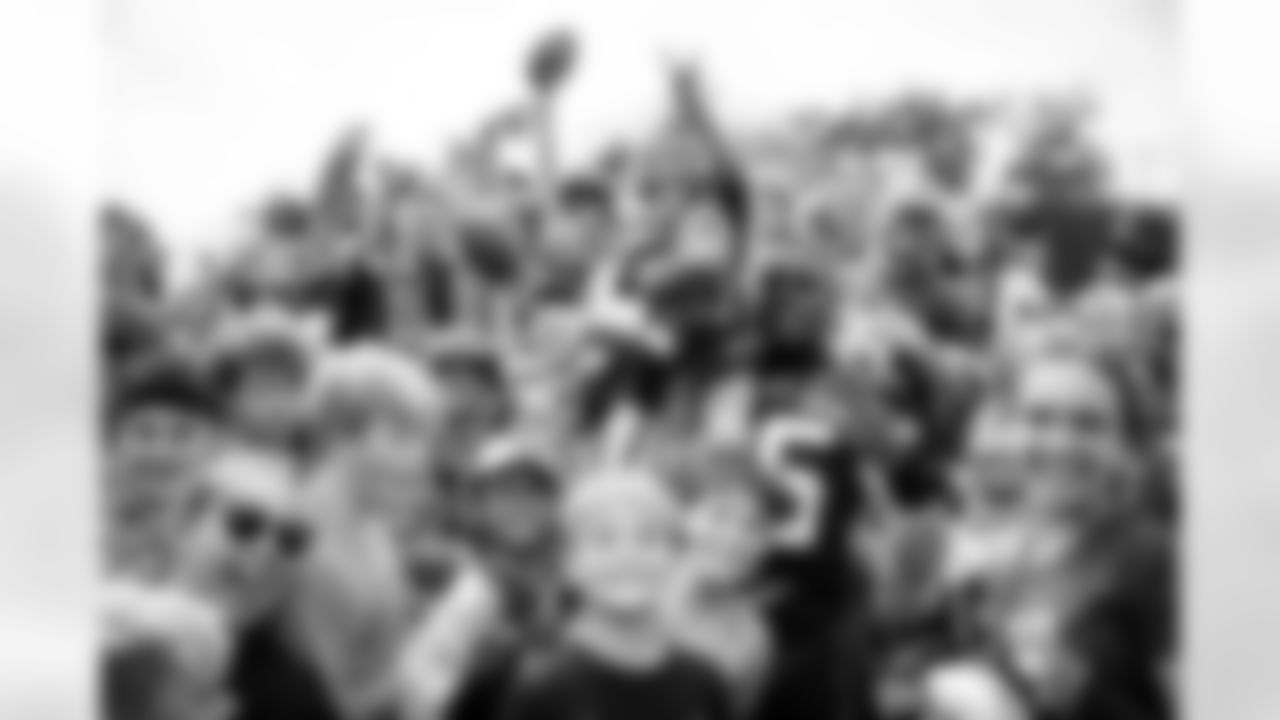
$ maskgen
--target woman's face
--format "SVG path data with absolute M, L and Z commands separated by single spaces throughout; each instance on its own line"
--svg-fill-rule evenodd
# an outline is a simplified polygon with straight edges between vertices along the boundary
M 762 560 L 765 550 L 765 519 L 757 498 L 747 490 L 725 489 L 712 492 L 700 499 L 690 508 L 687 524 L 690 545 L 688 558 L 693 574 L 702 582 L 716 585 L 737 583 L 749 579 Z
M 1101 372 L 1084 363 L 1065 359 L 1038 361 L 1023 370 L 1010 408 L 1013 431 L 1018 433 L 1028 474 L 1028 490 L 1033 504 L 1047 510 L 1092 506 L 1114 500 L 1121 478 L 1117 477 L 1123 455 L 1120 399 L 1112 386 Z
M 399 414 L 388 408 L 384 408 L 345 429 L 329 446 L 331 462 L 352 483 L 355 499 L 362 508 L 379 514 L 388 513 L 393 517 L 408 518 L 428 500 L 430 476 L 429 434 L 422 424 L 408 414 Z
M 672 571 L 680 559 L 682 544 L 678 524 L 664 514 L 647 508 L 609 507 L 577 519 L 569 533 L 567 561 L 569 577 L 590 604 L 613 612 L 646 614 L 656 611 L 667 596 L 673 576 Z

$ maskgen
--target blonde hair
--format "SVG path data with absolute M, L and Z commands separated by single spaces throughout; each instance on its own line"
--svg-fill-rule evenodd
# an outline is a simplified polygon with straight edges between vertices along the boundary
M 562 502 L 561 510 L 564 524 L 571 528 L 604 510 L 626 508 L 633 512 L 649 512 L 675 521 L 680 515 L 678 499 L 665 478 L 648 468 L 634 465 L 604 466 L 589 470 L 572 483 Z

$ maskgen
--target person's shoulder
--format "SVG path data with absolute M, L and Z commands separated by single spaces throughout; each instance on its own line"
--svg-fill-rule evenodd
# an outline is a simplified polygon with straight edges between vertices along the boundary
M 1111 519 L 1090 529 L 1093 541 L 1090 545 L 1093 559 L 1107 561 L 1111 564 L 1126 567 L 1136 564 L 1142 565 L 1166 559 L 1176 550 L 1176 533 L 1167 523 L 1141 516 Z
M 1096 540 L 1085 554 L 1083 570 L 1094 579 L 1093 603 L 1104 605 L 1163 604 L 1177 583 L 1178 565 L 1176 538 L 1170 529 L 1158 523 L 1136 519 L 1120 527 L 1095 530 Z
M 589 669 L 590 660 L 581 653 L 562 643 L 552 643 L 546 645 L 531 647 L 522 652 L 516 663 L 515 688 L 522 694 L 539 694 L 565 692 L 583 678 Z
M 695 682 L 713 682 L 717 676 L 716 672 L 712 665 L 700 657 L 689 651 L 682 649 L 674 649 L 661 667 L 668 673 L 674 676 L 690 679 Z
M 717 712 L 729 704 L 728 689 L 722 677 L 709 662 L 686 651 L 678 650 L 671 654 L 658 673 L 670 691 L 688 699 L 699 707 Z

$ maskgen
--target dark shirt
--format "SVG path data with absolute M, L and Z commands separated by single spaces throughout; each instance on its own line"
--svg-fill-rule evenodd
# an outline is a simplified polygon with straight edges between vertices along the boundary
M 686 656 L 674 656 L 659 666 L 645 670 L 623 669 L 581 650 L 562 646 L 530 660 L 508 696 L 501 719 L 508 720 L 726 720 L 730 715 L 727 693 L 711 669 Z
M 778 553 L 769 558 L 764 571 L 766 583 L 777 589 L 778 595 L 769 612 L 770 622 L 783 652 L 806 646 L 814 639 L 823 637 L 860 599 L 860 579 L 848 552 L 847 533 L 861 510 L 862 500 L 857 479 L 854 474 L 856 450 L 848 444 L 836 444 L 825 447 L 797 448 L 789 459 L 807 470 L 810 481 L 821 485 L 823 499 L 817 536 L 812 546 L 802 550 Z
M 453 701 L 445 715 L 446 720 L 500 720 L 504 710 L 503 706 L 514 680 L 519 676 L 519 658 L 517 652 L 502 652 L 481 665 L 465 679 L 457 697 Z
M 864 622 L 852 617 L 835 631 L 828 633 L 817 642 L 783 658 L 764 689 L 754 720 L 872 720 L 876 719 L 871 680 L 871 639 Z
M 249 629 L 241 636 L 232 662 L 230 683 L 234 699 L 238 706 L 236 720 L 342 720 L 324 685 L 317 669 L 291 645 L 276 626 L 268 624 Z
M 1067 561 L 1041 572 L 1028 572 L 988 581 L 981 587 L 969 588 L 964 597 L 951 605 L 953 650 L 984 656 L 1000 669 L 1037 720 L 1164 720 L 1174 716 L 1173 698 L 1165 696 L 1159 677 L 1160 662 L 1176 651 L 1176 569 L 1168 529 L 1136 518 L 1116 523 L 1101 523 L 1082 529 L 1083 541 Z M 1010 656 L 1009 622 L 1022 604 L 1046 597 L 1057 598 L 1058 651 L 1083 673 L 1077 680 L 1058 689 L 1052 679 L 1024 677 Z
M 1082 685 L 1075 693 L 1039 705 L 1040 716 L 1050 720 L 1165 720 L 1176 716 L 1176 699 L 1164 694 L 1159 676 L 1159 662 L 1177 652 L 1177 565 L 1168 528 L 1136 518 L 1090 528 L 1087 542 L 1068 571 L 1078 578 L 1073 585 L 1088 589 L 1079 602 L 1073 604 L 1065 634 L 1066 649 L 1087 672 Z

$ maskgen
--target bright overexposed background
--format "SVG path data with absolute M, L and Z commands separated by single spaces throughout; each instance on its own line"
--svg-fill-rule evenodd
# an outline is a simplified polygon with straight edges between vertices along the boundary
M 1169 185 L 1183 139 L 1173 12 L 1164 0 L 698 0 L 182 0 L 110 0 L 105 15 L 103 175 L 106 193 L 138 206 L 152 217 L 166 238 L 184 250 L 224 241 L 229 218 L 263 193 L 307 182 L 339 130 L 354 121 L 369 124 L 380 147 L 426 161 L 495 108 L 520 96 L 522 58 L 534 38 L 561 22 L 576 29 L 584 43 L 583 62 L 566 102 L 561 131 L 564 152 L 579 158 L 606 138 L 640 130 L 660 113 L 664 99 L 662 61 L 670 55 L 690 55 L 702 60 L 726 117 L 750 124 L 792 111 L 916 88 L 989 96 L 1005 92 L 1082 91 L 1098 97 L 1103 140 L 1121 160 L 1125 182 Z

